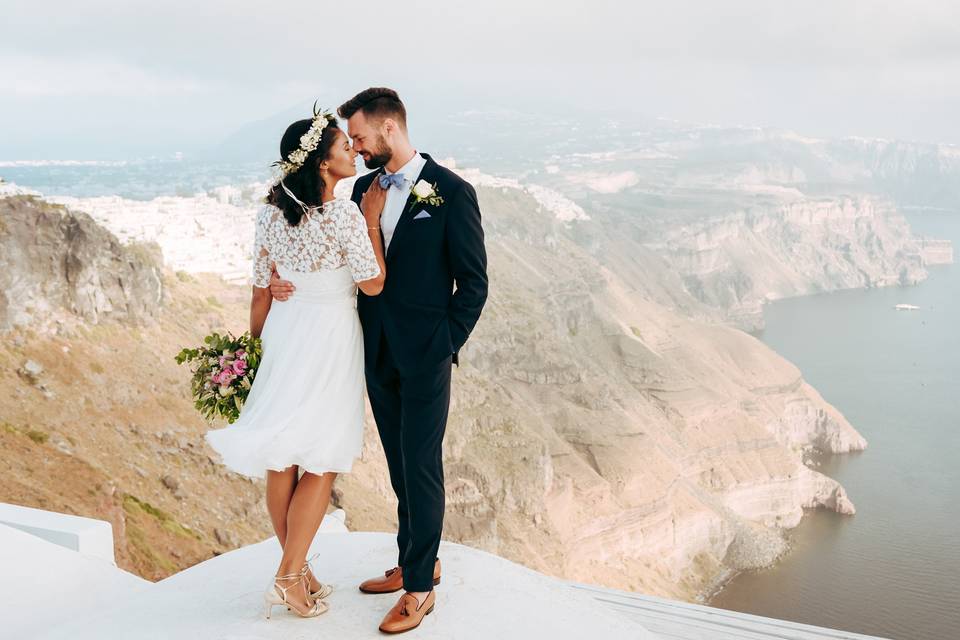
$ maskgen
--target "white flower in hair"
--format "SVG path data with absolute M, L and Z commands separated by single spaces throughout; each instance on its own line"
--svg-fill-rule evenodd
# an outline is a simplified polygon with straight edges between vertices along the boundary
M 291 152 L 286 159 L 273 163 L 279 168 L 282 178 L 299 170 L 307 158 L 310 152 L 316 150 L 322 137 L 322 132 L 333 119 L 333 115 L 327 111 L 318 111 L 316 102 L 313 109 L 314 115 L 312 124 L 306 133 L 301 136 L 298 149 Z
M 290 162 L 300 166 L 306 160 L 308 153 L 305 149 L 298 149 L 289 155 Z

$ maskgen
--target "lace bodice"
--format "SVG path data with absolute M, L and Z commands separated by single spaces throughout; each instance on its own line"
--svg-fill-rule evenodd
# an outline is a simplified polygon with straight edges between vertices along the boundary
M 358 206 L 350 199 L 338 198 L 311 210 L 296 227 L 290 226 L 280 209 L 268 204 L 257 214 L 253 266 L 253 285 L 262 288 L 268 287 L 271 274 L 271 262 L 297 272 L 313 272 L 336 269 L 348 264 L 354 281 L 358 282 L 378 276 L 380 269 L 366 229 L 366 222 Z

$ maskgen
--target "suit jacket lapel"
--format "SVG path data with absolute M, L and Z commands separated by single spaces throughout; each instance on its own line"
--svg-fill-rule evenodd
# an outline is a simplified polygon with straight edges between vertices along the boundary
M 413 213 L 415 198 L 411 186 L 411 191 L 406 201 L 400 217 L 398 221 L 385 256 L 385 260 L 389 260 L 394 254 L 400 238 L 406 228 L 410 223 Z M 433 183 L 436 177 L 436 169 L 438 166 L 428 154 L 421 153 L 426 161 L 417 180 L 426 180 Z

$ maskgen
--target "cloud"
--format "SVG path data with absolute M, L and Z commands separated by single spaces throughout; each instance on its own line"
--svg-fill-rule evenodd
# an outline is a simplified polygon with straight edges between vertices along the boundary
M 87 96 L 112 97 L 151 97 L 172 95 L 201 94 L 210 90 L 209 85 L 188 77 L 179 75 L 159 74 L 121 61 L 108 59 L 76 59 L 65 57 L 52 57 L 32 55 L 0 54 L 0 66 L 4 71 L 0 76 L 0 95 L 7 94 L 19 97 L 68 97 Z
M 138 141 L 168 143 L 171 132 L 184 138 L 224 135 L 234 128 L 317 98 L 331 106 L 365 86 L 394 86 L 417 114 L 425 104 L 439 114 L 510 109 L 531 113 L 592 113 L 602 117 L 665 116 L 687 122 L 764 125 L 796 129 L 815 136 L 859 135 L 960 142 L 960 85 L 943 80 L 960 74 L 960 4 L 949 0 L 913 0 L 909 3 L 882 3 L 871 0 L 809 0 L 800 4 L 751 0 L 593 1 L 589 3 L 501 0 L 474 3 L 408 0 L 398 12 L 396 3 L 377 0 L 331 9 L 330 3 L 296 0 L 265 8 L 261 0 L 173 0 L 158 3 L 52 0 L 6 4 L 0 30 L 0 118 L 19 122 L 21 144 L 46 144 L 64 140 L 56 115 L 68 109 L 76 123 L 103 123 L 98 145 L 125 142 L 142 117 L 150 117 L 157 127 Z

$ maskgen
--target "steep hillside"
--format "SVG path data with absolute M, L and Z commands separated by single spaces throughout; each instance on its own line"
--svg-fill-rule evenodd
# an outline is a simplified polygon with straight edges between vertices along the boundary
M 752 337 L 733 329 L 696 323 L 637 295 L 633 286 L 568 239 L 566 226 L 526 194 L 513 190 L 481 190 L 490 253 L 491 299 L 454 375 L 455 390 L 446 445 L 448 488 L 447 535 L 560 576 L 689 598 L 725 567 L 756 566 L 771 561 L 784 549 L 776 528 L 796 525 L 804 507 L 821 506 L 849 514 L 854 509 L 839 485 L 801 463 L 805 446 L 832 451 L 860 450 L 866 443 L 853 428 L 802 379 L 797 369 Z M 385 472 L 372 437 L 371 454 L 339 487 L 352 527 L 379 527 L 384 516 L 367 506 L 372 488 L 385 505 L 390 504 Z
M 49 327 L 76 319 L 93 324 L 105 319 L 138 323 L 151 322 L 154 310 L 162 301 L 162 284 L 159 276 L 162 262 L 159 246 L 146 244 L 121 245 L 118 239 L 99 225 L 87 214 L 70 211 L 32 196 L 0 197 L 0 332 L 16 326 Z
M 558 576 L 684 598 L 694 597 L 728 569 L 772 563 L 785 549 L 780 529 L 796 525 L 806 507 L 823 507 L 851 514 L 853 506 L 837 483 L 803 464 L 805 450 L 849 451 L 867 444 L 843 418 L 802 380 L 798 370 L 752 337 L 734 329 L 691 320 L 643 293 L 651 284 L 602 261 L 574 239 L 579 222 L 560 219 L 523 189 L 480 189 L 490 260 L 492 296 L 454 375 L 454 392 L 445 450 L 448 496 L 446 537 L 486 549 Z M 175 352 L 215 328 L 244 329 L 248 291 L 211 276 L 166 272 L 164 303 L 153 311 L 153 324 L 91 323 L 52 330 L 22 327 L 6 333 L 0 353 L 0 378 L 10 391 L 0 403 L 10 455 L 4 457 L 3 494 L 23 503 L 109 518 L 118 529 L 118 556 L 124 565 L 149 577 L 165 575 L 210 554 L 271 535 L 259 486 L 220 467 L 201 439 L 205 428 L 188 399 L 188 372 L 172 363 Z M 363 460 L 336 484 L 336 504 L 346 509 L 351 529 L 391 530 L 395 512 L 383 459 L 369 415 Z M 34 472 L 38 458 L 56 469 L 68 458 L 79 483 L 59 474 Z

